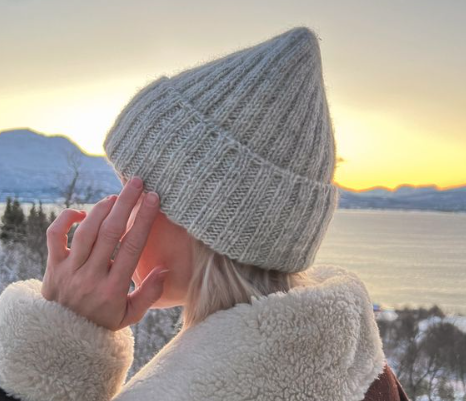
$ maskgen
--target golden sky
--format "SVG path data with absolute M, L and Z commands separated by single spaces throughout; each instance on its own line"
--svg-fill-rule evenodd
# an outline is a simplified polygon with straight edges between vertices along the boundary
M 466 2 L 462 0 L 347 0 L 321 1 L 303 0 L 171 1 L 125 0 L 0 0 L 0 130 L 26 127 L 47 134 L 62 134 L 69 137 L 89 154 L 103 154 L 102 143 L 106 133 L 121 109 L 135 92 L 162 74 L 170 76 L 197 64 L 255 44 L 292 27 L 304 25 L 313 28 L 319 34 L 329 104 L 335 128 L 337 155 L 342 161 L 338 164 L 335 181 L 346 188 L 362 189 L 378 186 L 394 188 L 402 184 L 436 185 L 441 188 L 466 184 L 466 23 Z

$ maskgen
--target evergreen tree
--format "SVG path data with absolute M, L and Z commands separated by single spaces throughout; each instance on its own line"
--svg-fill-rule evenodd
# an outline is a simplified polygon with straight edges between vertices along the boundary
M 47 215 L 44 213 L 42 205 L 42 201 L 39 201 L 39 209 L 37 215 L 39 224 L 45 234 L 47 229 L 49 225 L 49 223 L 47 219 Z
M 27 218 L 27 225 L 28 239 L 28 243 L 29 241 L 30 233 L 34 231 L 35 231 L 35 229 L 37 218 L 37 213 L 35 205 L 34 201 L 29 212 L 29 214 Z
M 48 253 L 46 232 L 49 225 L 48 219 L 46 214 L 44 213 L 42 205 L 42 201 L 39 201 L 39 209 L 37 213 L 37 224 L 39 235 L 39 253 L 41 256 L 41 263 L 44 267 L 44 273 L 45 271 L 45 267 L 47 259 Z
M 30 209 L 27 221 L 27 227 L 26 244 L 38 259 L 37 261 L 41 266 L 46 264 L 47 258 L 47 240 L 46 233 L 49 223 L 46 215 L 43 210 L 42 203 L 40 200 L 39 205 L 39 209 L 37 210 L 34 201 L 31 209 Z
M 7 205 L 4 214 L 1 219 L 2 223 L 1 231 L 0 236 L 0 240 L 4 243 L 14 242 L 18 242 L 23 241 L 26 235 L 26 223 L 25 216 L 20 203 L 16 197 L 12 203 L 10 196 L 7 199 Z
M 11 203 L 11 199 L 8 195 L 7 199 L 7 203 L 6 208 L 4 214 L 1 219 L 2 223 L 1 229 L 0 232 L 0 240 L 4 243 L 8 242 L 11 236 L 12 227 L 10 222 L 11 218 L 11 213 L 12 207 Z

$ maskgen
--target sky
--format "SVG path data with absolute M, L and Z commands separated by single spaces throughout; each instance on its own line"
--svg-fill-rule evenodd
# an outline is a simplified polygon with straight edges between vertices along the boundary
M 173 76 L 185 69 L 258 43 L 295 26 L 309 26 L 319 35 L 326 90 L 335 131 L 338 162 L 334 181 L 343 187 L 359 190 L 380 187 L 392 189 L 407 184 L 416 186 L 435 185 L 442 189 L 466 184 L 466 0 L 335 0 L 331 1 L 297 0 L 237 0 L 233 1 L 193 0 L 150 1 L 146 0 L 0 0 L 0 131 L 26 127 L 47 135 L 61 134 L 70 138 L 87 154 L 104 155 L 103 142 L 107 131 L 123 107 L 136 92 L 161 75 Z

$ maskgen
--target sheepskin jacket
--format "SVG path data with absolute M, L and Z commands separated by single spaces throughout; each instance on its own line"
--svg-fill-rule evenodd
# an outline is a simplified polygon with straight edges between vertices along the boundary
M 218 311 L 197 325 L 177 334 L 138 372 L 125 383 L 128 371 L 133 361 L 134 339 L 130 326 L 115 332 L 94 323 L 56 302 L 47 300 L 41 296 L 41 280 L 31 279 L 12 283 L 0 294 L 0 386 L 7 395 L 25 401 L 168 401 L 209 400 L 216 401 L 277 400 L 362 401 L 370 388 L 378 395 L 374 385 L 387 367 L 371 301 L 364 285 L 355 274 L 337 266 L 319 265 L 308 270 L 318 283 L 309 287 L 296 287 L 287 292 L 278 292 L 252 299 L 252 303 L 240 303 L 229 309 Z M 386 397 L 379 400 L 399 400 Z

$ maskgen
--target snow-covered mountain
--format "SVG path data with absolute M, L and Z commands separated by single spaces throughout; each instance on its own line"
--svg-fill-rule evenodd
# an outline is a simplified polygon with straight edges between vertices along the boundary
M 107 194 L 119 193 L 122 187 L 110 164 L 104 157 L 87 155 L 81 152 L 78 146 L 63 136 L 46 136 L 29 129 L 18 129 L 0 132 L 0 202 L 5 202 L 7 196 L 16 196 L 22 201 L 41 200 L 45 203 L 52 203 L 60 199 L 60 191 L 71 181 L 73 174 L 72 161 L 78 162 L 80 173 L 80 184 L 82 188 L 91 184 L 97 194 L 90 202 L 96 202 Z M 410 209 L 448 211 L 466 211 L 466 186 L 441 191 L 435 186 L 416 187 L 404 184 L 393 191 L 383 188 L 376 188 L 359 192 L 340 187 L 340 208 Z
M 7 196 L 16 197 L 23 202 L 36 201 L 41 200 L 45 203 L 53 203 L 61 197 L 61 193 L 71 181 L 74 175 L 74 171 L 79 171 L 77 187 L 85 191 L 87 186 L 91 186 L 96 194 L 95 202 L 107 194 L 120 192 L 122 186 L 109 163 L 104 157 L 87 155 L 82 152 L 79 147 L 64 136 L 46 136 L 28 129 L 19 129 L 0 132 L 0 202 L 5 202 Z
M 395 209 L 418 210 L 428 210 L 458 212 L 466 212 L 466 186 L 459 187 L 445 190 L 440 190 L 435 185 L 429 186 L 418 187 L 407 185 L 403 185 L 394 190 L 379 188 L 357 192 L 340 188 L 341 197 L 340 198 L 339 207 L 351 209 Z

